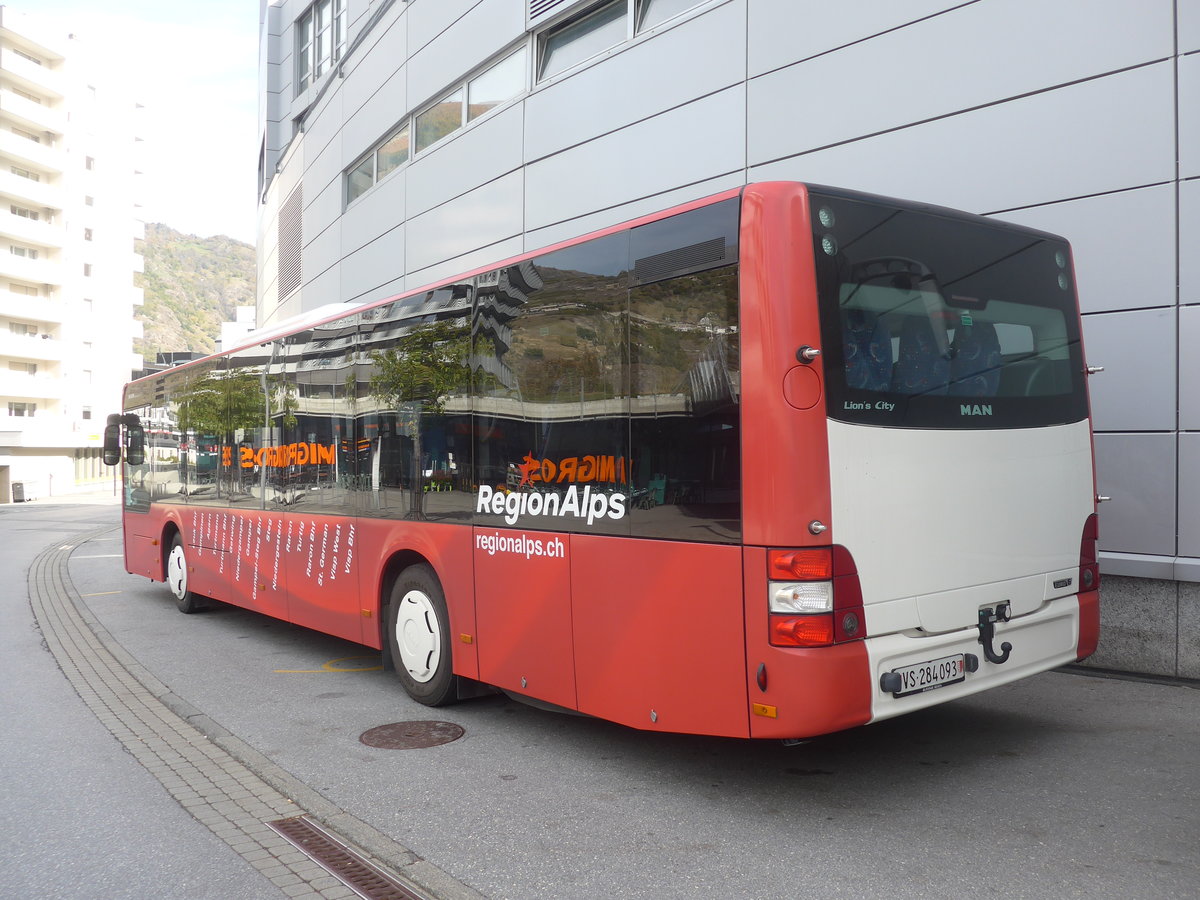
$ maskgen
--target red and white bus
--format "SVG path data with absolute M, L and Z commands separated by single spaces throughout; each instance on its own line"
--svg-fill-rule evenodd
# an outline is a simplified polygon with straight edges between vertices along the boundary
M 870 723 L 984 690 L 1089 656 L 1099 634 L 1096 499 L 1086 371 L 1069 244 L 1054 235 L 945 209 L 798 183 L 761 183 L 715 195 L 377 303 L 259 336 L 254 344 L 132 382 L 109 437 L 108 458 L 124 456 L 126 569 L 168 585 L 185 613 L 213 598 L 379 649 L 412 698 L 433 706 L 479 692 L 480 685 L 642 729 L 755 738 L 801 738 Z M 182 443 L 219 446 L 215 473 L 139 450 L 139 421 L 165 422 Z

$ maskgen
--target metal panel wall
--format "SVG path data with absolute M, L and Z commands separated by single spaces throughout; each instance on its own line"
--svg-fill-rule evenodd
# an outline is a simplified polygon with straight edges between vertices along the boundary
M 1175 428 L 1176 414 L 1175 384 L 1176 380 L 1176 312 L 1173 307 L 1140 311 L 1091 315 L 1084 318 L 1084 337 L 1089 363 L 1105 365 L 1105 372 L 1090 379 L 1093 414 L 1106 431 L 1170 431 Z
M 1184 178 L 1194 178 L 1200 176 L 1200 53 L 1180 58 L 1178 75 L 1179 151 L 1180 176 Z
M 412 218 L 470 190 L 520 168 L 523 125 L 522 106 L 518 104 L 467 126 L 459 132 L 444 139 L 444 146 L 438 147 L 436 151 L 418 156 L 405 171 L 405 178 L 408 186 L 406 213 Z
M 736 128 L 723 128 L 721 123 L 744 120 L 744 92 L 739 87 L 728 89 L 528 165 L 527 172 L 525 228 L 534 229 L 587 214 L 601 208 L 660 193 L 682 185 L 706 180 L 714 175 L 742 170 L 745 164 L 743 136 Z M 571 191 L 560 190 L 563 183 L 572 185 Z
M 1179 310 L 1179 427 L 1183 430 L 1200 432 L 1200 305 L 1184 306 Z
M 891 195 L 920 197 L 931 202 L 980 212 L 999 211 L 1171 180 L 1175 169 L 1173 66 L 1165 62 L 866 138 L 844 145 L 762 164 L 790 152 L 771 123 L 751 118 L 747 125 L 752 180 L 775 178 L 807 179 L 829 184 L 854 184 L 860 189 Z M 751 108 L 763 108 L 756 93 L 765 87 L 756 81 L 750 83 Z M 773 99 L 780 104 L 789 96 L 784 92 Z
M 815 3 L 800 4 L 793 0 L 752 0 L 749 7 L 748 25 L 749 73 L 751 77 L 869 38 L 962 5 L 955 0 L 859 0 L 853 4 Z
M 709 10 L 652 39 L 639 42 L 601 64 L 574 71 L 534 91 L 526 102 L 526 162 L 532 162 L 741 82 L 745 72 L 745 0 L 737 0 Z M 639 161 L 651 149 L 644 145 L 634 151 Z M 720 52 L 697 52 L 697 47 L 720 47 Z
M 1164 573 L 1169 571 L 1171 559 L 1175 556 L 1176 452 L 1176 436 L 1170 433 L 1148 434 L 1096 434 L 1095 445 L 1097 468 L 1105 476 L 1100 493 L 1113 498 L 1101 508 L 1101 541 L 1104 548 L 1124 553 L 1157 555 L 1164 560 Z
M 1084 313 L 1125 310 L 1173 304 L 1175 291 L 1175 185 L 1166 184 L 1015 210 L 996 217 L 1069 237 L 1073 250 L 1079 298 Z
M 1200 558 L 1200 433 L 1180 434 L 1179 443 L 1179 555 L 1183 557 Z
M 432 265 L 521 234 L 522 230 L 522 195 L 524 178 L 518 170 L 443 204 L 426 213 L 414 217 L 408 222 L 406 260 L 410 271 L 425 269 Z
M 520 4 L 504 0 L 482 0 L 409 56 L 408 108 L 414 107 L 434 99 L 449 86 L 522 35 L 524 31 L 524 12 Z M 418 23 L 419 17 L 425 14 L 421 7 L 451 6 L 457 8 L 458 4 L 425 3 L 414 4 L 410 36 L 412 44 L 424 36 L 424 29 Z
M 749 120 L 753 161 L 769 160 L 964 111 L 1171 55 L 1170 0 L 1141 4 L 1117 4 L 1100 17 L 1089 13 L 1095 8 L 1085 0 L 1011 0 L 1005 4 L 977 3 L 783 69 L 752 81 Z M 1050 135 L 1073 127 L 1065 116 L 1041 134 Z M 1021 136 L 1027 140 L 1039 132 L 1027 132 Z

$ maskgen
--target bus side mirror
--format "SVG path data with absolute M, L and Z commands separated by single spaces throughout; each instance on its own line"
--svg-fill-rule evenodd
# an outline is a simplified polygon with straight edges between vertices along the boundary
M 121 416 L 110 415 L 104 431 L 103 446 L 103 463 L 107 466 L 117 466 L 121 460 L 120 429 L 119 421 Z
M 145 441 L 144 428 L 139 424 L 131 424 L 126 426 L 126 462 L 132 466 L 139 466 L 144 464 L 145 458 Z

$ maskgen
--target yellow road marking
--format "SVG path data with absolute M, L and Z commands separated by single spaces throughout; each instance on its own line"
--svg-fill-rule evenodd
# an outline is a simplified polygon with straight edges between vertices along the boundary
M 358 666 L 343 666 L 338 664 L 353 660 L 362 660 L 373 661 L 379 658 L 375 656 L 349 656 L 351 657 L 336 658 L 322 664 L 321 668 L 304 670 L 273 670 L 279 674 L 315 674 L 331 672 L 337 673 L 382 671 L 382 665 Z

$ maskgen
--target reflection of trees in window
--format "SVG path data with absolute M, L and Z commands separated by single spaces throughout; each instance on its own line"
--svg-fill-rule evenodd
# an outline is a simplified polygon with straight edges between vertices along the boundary
M 424 518 L 424 493 L 427 488 L 424 477 L 423 446 L 422 434 L 434 426 L 429 417 L 442 417 L 451 398 L 467 398 L 471 382 L 471 342 L 469 330 L 462 320 L 446 321 L 426 322 L 412 326 L 396 346 L 372 351 L 369 356 L 372 366 L 369 382 L 370 395 L 384 411 L 395 414 L 397 435 L 410 439 L 412 448 L 412 487 L 408 518 Z

